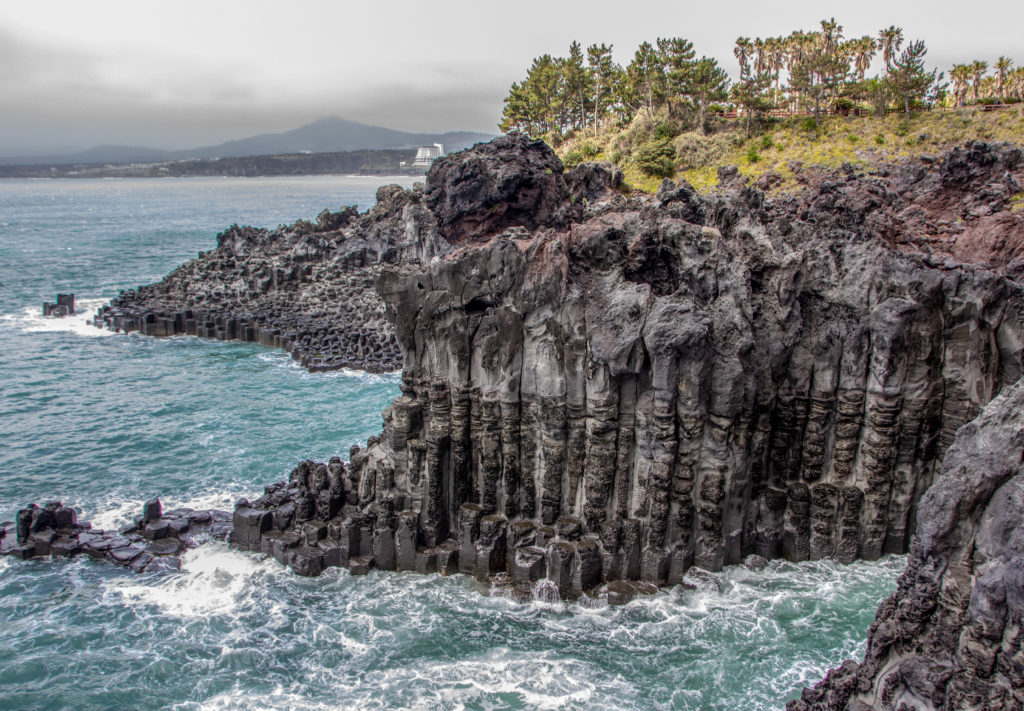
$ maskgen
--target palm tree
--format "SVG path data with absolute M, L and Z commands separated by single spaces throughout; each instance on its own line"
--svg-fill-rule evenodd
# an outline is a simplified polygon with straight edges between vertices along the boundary
M 863 82 L 865 78 L 865 72 L 870 66 L 872 60 L 877 50 L 877 45 L 875 40 L 869 36 L 864 36 L 858 39 L 852 40 L 849 43 L 853 56 L 854 67 L 858 73 L 859 82 Z
M 814 34 L 796 30 L 783 40 L 786 54 L 786 68 L 791 77 L 795 68 L 801 64 L 814 43 Z M 791 94 L 790 98 L 791 110 L 795 110 L 799 107 L 800 90 L 792 87 L 793 82 L 791 80 Z
M 822 36 L 826 52 L 830 52 L 841 42 L 842 38 L 843 27 L 837 24 L 834 17 L 827 20 L 822 20 L 820 23 Z
M 883 58 L 885 62 L 887 69 L 891 66 L 892 61 L 901 48 L 903 40 L 903 33 L 902 28 L 891 25 L 890 27 L 883 29 L 879 32 L 879 46 L 883 53 Z
M 750 39 L 746 37 L 741 37 L 736 40 L 736 45 L 734 48 L 734 54 L 739 62 L 741 78 L 746 75 L 748 68 L 748 62 L 754 48 Z
M 950 78 L 953 84 L 953 92 L 956 107 L 961 107 L 965 105 L 966 93 L 970 82 L 971 70 L 969 65 L 961 64 L 955 64 L 950 72 Z
M 1013 63 L 1011 59 L 1005 56 L 1001 56 L 997 59 L 996 66 L 998 73 L 998 91 L 1000 102 L 1005 101 L 1005 83 L 1006 75 L 1010 73 Z
M 754 51 L 753 74 L 761 74 L 764 72 L 766 59 L 765 48 L 765 41 L 760 38 L 755 38 L 753 43 Z
M 981 81 L 988 68 L 987 62 L 976 60 L 969 66 L 971 82 L 973 86 L 974 99 L 976 104 L 980 102 L 979 91 Z
M 1020 67 L 1010 72 L 1008 84 L 1012 95 L 1019 100 L 1024 98 L 1024 67 Z
M 781 71 L 785 65 L 786 59 L 785 38 L 769 38 L 766 42 L 768 47 L 769 59 L 769 68 L 773 75 L 774 81 L 774 90 L 773 107 L 777 108 L 779 96 L 779 84 Z

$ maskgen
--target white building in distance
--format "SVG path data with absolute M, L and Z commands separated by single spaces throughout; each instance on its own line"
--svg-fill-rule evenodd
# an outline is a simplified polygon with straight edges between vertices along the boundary
M 443 144 L 434 144 L 429 146 L 422 146 L 418 148 L 416 157 L 412 165 L 419 166 L 430 166 L 436 160 L 444 155 Z

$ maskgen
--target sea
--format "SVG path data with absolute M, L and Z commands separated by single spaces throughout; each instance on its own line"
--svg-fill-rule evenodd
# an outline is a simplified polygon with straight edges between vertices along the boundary
M 901 555 L 857 564 L 773 562 L 762 573 L 731 566 L 722 573 L 722 591 L 669 589 L 619 608 L 592 609 L 542 599 L 523 603 L 493 593 L 468 578 L 373 572 L 362 578 L 334 568 L 315 580 L 299 577 L 270 559 L 211 542 L 185 554 L 180 573 L 142 576 L 94 559 L 0 561 L 0 709 L 475 709 L 640 709 L 745 710 L 778 709 L 845 659 L 861 659 L 868 626 L 906 563 Z M 0 180 L 0 521 L 29 503 L 59 499 L 101 528 L 124 525 L 155 495 L 167 505 L 230 509 L 238 498 L 257 496 L 265 484 L 285 478 L 300 459 L 348 458 L 348 450 L 381 430 L 380 413 L 399 391 L 400 374 L 307 373 L 281 351 L 252 344 L 114 334 L 93 327 L 87 319 L 119 291 L 159 280 L 174 267 L 215 246 L 217 233 L 233 223 L 272 227 L 352 204 L 368 209 L 380 184 L 412 182 L 409 178 L 321 176 L 313 177 L 45 180 Z M 76 293 L 78 314 L 64 319 L 42 319 L 42 304 L 60 292 Z

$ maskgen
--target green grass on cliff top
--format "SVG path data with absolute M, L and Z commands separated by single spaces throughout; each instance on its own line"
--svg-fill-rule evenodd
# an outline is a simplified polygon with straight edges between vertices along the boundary
M 595 137 L 571 139 L 556 149 L 569 168 L 581 159 L 612 160 L 623 170 L 627 189 L 655 192 L 663 177 L 642 170 L 644 151 L 659 142 L 671 144 L 674 155 L 672 179 L 687 179 L 698 191 L 707 191 L 717 185 L 717 166 L 732 164 L 753 182 L 771 171 L 781 178 L 773 190 L 795 189 L 794 164 L 837 168 L 848 162 L 858 169 L 924 155 L 935 155 L 971 140 L 1000 141 L 1024 146 L 1024 104 L 1006 110 L 987 112 L 971 109 L 960 111 L 938 111 L 916 114 L 909 123 L 902 114 L 884 117 L 824 117 L 817 129 L 812 119 L 787 119 L 770 124 L 747 140 L 744 136 L 742 123 L 723 121 L 715 133 L 705 136 L 690 132 L 666 139 L 662 117 L 639 117 L 626 129 Z

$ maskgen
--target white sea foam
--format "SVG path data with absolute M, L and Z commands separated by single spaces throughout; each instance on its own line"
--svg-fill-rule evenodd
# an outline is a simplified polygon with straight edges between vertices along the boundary
M 224 543 L 210 543 L 186 552 L 182 557 L 182 570 L 180 574 L 164 576 L 158 579 L 130 577 L 111 581 L 108 593 L 118 595 L 128 604 L 144 604 L 157 606 L 163 614 L 183 618 L 208 618 L 214 616 L 233 616 L 237 614 L 239 605 L 247 595 L 252 594 L 254 578 L 280 569 L 276 563 L 231 550 Z
M 237 689 L 218 694 L 200 703 L 189 702 L 175 705 L 171 708 L 177 711 L 262 711 L 270 709 L 285 709 L 297 711 L 336 711 L 347 706 L 334 702 L 313 700 L 299 693 L 286 691 L 282 686 L 278 686 L 272 693 L 255 693 L 250 690 Z
M 254 492 L 211 491 L 203 494 L 181 499 L 169 498 L 165 500 L 161 499 L 162 507 L 165 511 L 177 508 L 189 508 L 197 510 L 205 510 L 214 509 L 232 511 L 238 499 L 244 497 L 250 499 L 256 498 L 261 494 Z
M 297 361 L 283 351 L 277 349 L 258 353 L 257 358 L 263 361 L 294 372 L 294 374 L 302 379 L 351 379 L 367 384 L 398 384 L 401 380 L 401 370 L 382 373 L 370 373 L 356 369 L 346 368 L 330 371 L 314 373 L 307 370 Z
M 261 494 L 256 491 L 239 491 L 217 490 L 183 498 L 171 497 L 160 497 L 163 511 L 181 508 L 189 508 L 197 510 L 207 510 L 214 509 L 232 511 L 239 498 L 256 498 Z M 93 513 L 86 511 L 82 513 L 81 518 L 90 522 L 95 529 L 116 529 L 131 523 L 134 517 L 142 513 L 144 500 L 140 499 L 126 499 L 119 495 L 116 499 L 112 497 L 110 502 L 97 512 Z
M 68 332 L 87 337 L 100 337 L 114 335 L 113 331 L 94 326 L 90 322 L 94 316 L 97 309 L 109 300 L 103 299 L 79 299 L 75 303 L 76 314 L 64 317 L 43 317 L 41 311 L 41 305 L 37 307 L 25 307 L 20 313 L 1 315 L 0 320 L 11 323 L 16 327 L 27 333 L 40 332 Z
M 116 502 L 112 502 L 110 506 L 95 514 L 84 512 L 81 518 L 88 521 L 96 529 L 117 529 L 130 523 L 134 517 L 142 513 L 144 500 L 118 498 Z

